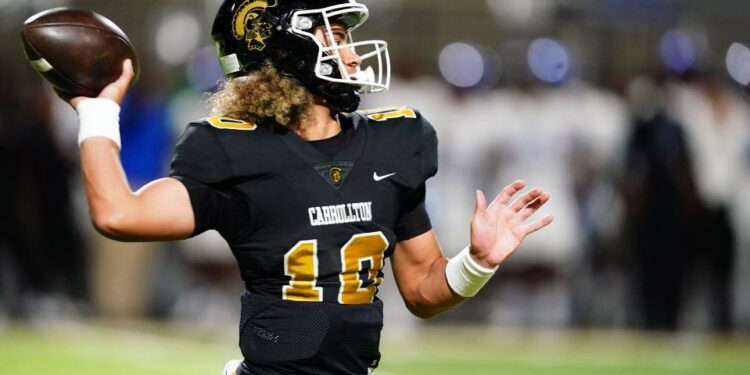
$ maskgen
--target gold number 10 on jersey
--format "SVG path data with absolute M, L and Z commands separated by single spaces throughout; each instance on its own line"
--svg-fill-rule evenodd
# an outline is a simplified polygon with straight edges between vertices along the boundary
M 341 283 L 338 295 L 338 302 L 342 304 L 363 304 L 372 303 L 377 287 L 383 281 L 378 275 L 384 266 L 384 254 L 390 244 L 381 232 L 371 233 L 354 235 L 341 249 L 341 272 L 339 276 Z M 299 241 L 285 256 L 284 262 L 285 274 L 291 278 L 289 285 L 283 286 L 283 300 L 310 302 L 319 302 L 323 300 L 323 288 L 316 286 L 318 274 L 317 240 Z M 362 270 L 367 272 L 367 283 L 359 278 Z M 370 264 L 369 270 L 362 269 L 368 260 Z

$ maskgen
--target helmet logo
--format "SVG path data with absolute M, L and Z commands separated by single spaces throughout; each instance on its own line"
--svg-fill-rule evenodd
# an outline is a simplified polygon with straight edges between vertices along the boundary
M 269 38 L 272 34 L 272 25 L 264 21 L 261 17 L 267 8 L 277 6 L 277 0 L 245 0 L 237 9 L 234 15 L 232 28 L 234 37 L 240 40 L 246 40 L 248 44 L 248 49 L 252 51 L 262 51 L 266 48 L 265 40 Z

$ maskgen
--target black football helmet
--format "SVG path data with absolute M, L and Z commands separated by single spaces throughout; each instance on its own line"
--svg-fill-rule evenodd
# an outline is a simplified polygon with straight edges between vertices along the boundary
M 358 42 L 352 42 L 351 32 L 363 24 L 369 16 L 368 7 L 353 0 L 224 0 L 218 12 L 213 26 L 212 35 L 222 67 L 226 75 L 232 78 L 245 76 L 260 69 L 268 59 L 281 73 L 295 78 L 314 94 L 322 97 L 334 112 L 351 112 L 357 109 L 360 101 L 359 94 L 386 91 L 390 82 L 390 61 L 386 42 L 377 40 Z M 348 49 L 358 54 L 363 63 L 351 75 L 342 60 L 341 51 Z M 339 45 L 334 37 L 332 24 L 342 24 L 348 32 L 346 44 Z M 324 32 L 329 43 L 325 44 L 315 37 L 316 30 Z

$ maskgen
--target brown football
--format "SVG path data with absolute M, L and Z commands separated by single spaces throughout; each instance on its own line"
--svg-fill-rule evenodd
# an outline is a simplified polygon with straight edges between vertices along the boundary
M 26 56 L 32 67 L 36 70 L 59 91 L 67 96 L 79 96 L 96 97 L 106 85 L 116 80 L 121 74 L 123 61 L 128 58 L 132 60 L 135 73 L 137 78 L 140 70 L 133 45 L 122 30 L 110 20 L 92 11 L 69 8 L 56 8 L 39 13 L 26 20 L 21 31 L 21 37 Z

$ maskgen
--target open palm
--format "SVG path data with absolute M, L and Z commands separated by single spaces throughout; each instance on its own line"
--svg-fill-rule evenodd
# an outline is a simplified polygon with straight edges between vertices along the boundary
M 475 210 L 471 222 L 471 254 L 478 263 L 489 268 L 493 268 L 501 263 L 516 251 L 526 236 L 543 228 L 553 222 L 553 217 L 549 215 L 544 217 L 540 220 L 529 224 L 525 222 L 549 200 L 549 195 L 540 189 L 536 188 L 525 194 L 509 205 L 511 198 L 518 192 L 525 187 L 525 182 L 517 181 L 504 188 L 488 207 L 485 196 L 481 191 L 477 191 Z

